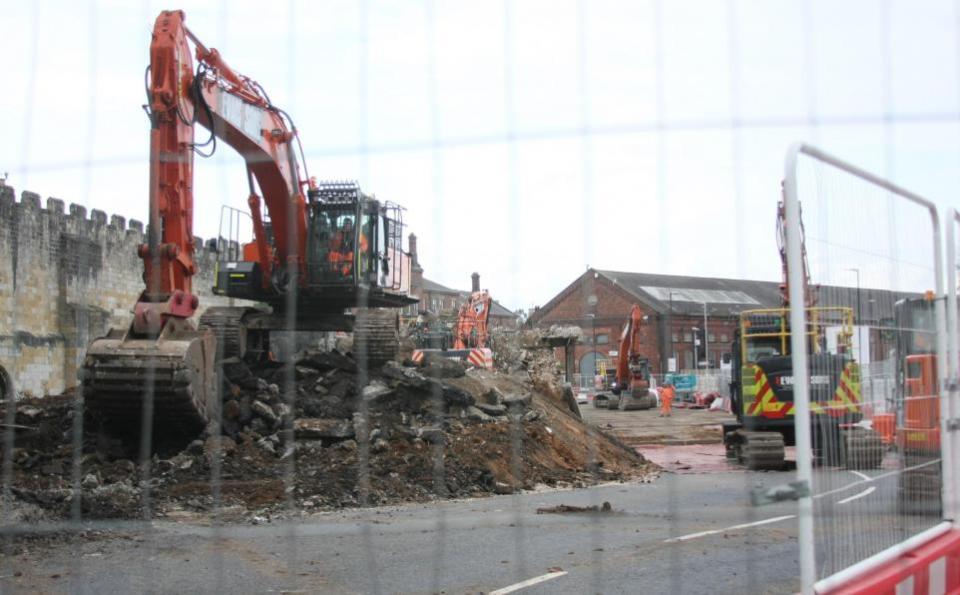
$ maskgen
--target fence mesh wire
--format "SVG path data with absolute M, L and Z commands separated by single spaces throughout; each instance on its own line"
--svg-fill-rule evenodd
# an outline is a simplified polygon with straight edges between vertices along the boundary
M 782 347 L 785 317 L 775 297 L 719 313 L 675 287 L 651 315 L 653 409 L 599 408 L 614 390 L 615 342 L 627 310 L 601 321 L 592 285 L 575 292 L 577 313 L 557 318 L 584 331 L 572 358 L 510 327 L 494 345 L 495 371 L 475 370 L 458 379 L 434 378 L 402 362 L 415 346 L 408 341 L 388 368 L 349 332 L 297 328 L 310 314 L 295 283 L 284 297 L 273 343 L 250 375 L 218 340 L 210 423 L 185 438 L 155 423 L 156 400 L 164 398 L 154 357 L 137 379 L 138 417 L 118 432 L 92 411 L 76 377 L 92 340 L 129 325 L 141 286 L 115 271 L 142 271 L 135 244 L 160 230 L 104 217 L 104 211 L 147 222 L 148 124 L 140 110 L 146 50 L 160 4 L 89 2 L 82 6 L 36 1 L 10 6 L 8 87 L 1 102 L 13 140 L 1 151 L 0 242 L 13 255 L 0 270 L 0 386 L 3 395 L 0 589 L 46 591 L 498 592 L 794 592 L 798 589 L 796 502 L 772 497 L 795 479 L 796 452 L 788 445 L 784 465 L 768 473 L 746 468 L 720 437 L 752 403 L 737 394 L 746 348 L 746 323 L 763 349 Z M 225 1 L 185 6 L 191 28 L 233 67 L 259 81 L 298 124 L 311 174 L 321 179 L 357 179 L 366 191 L 403 203 L 429 277 L 455 284 L 477 268 L 502 304 L 530 316 L 588 267 L 704 277 L 779 280 L 773 223 L 783 147 L 802 136 L 852 152 L 892 177 L 902 148 L 912 180 L 925 180 L 927 154 L 950 155 L 956 115 L 946 88 L 929 89 L 905 74 L 921 68 L 896 54 L 899 32 L 925 48 L 926 84 L 948 85 L 957 74 L 927 55 L 953 50 L 955 5 L 945 1 L 915 12 L 896 2 L 852 8 L 807 0 L 776 7 L 757 2 L 435 2 L 280 3 L 274 8 Z M 826 577 L 941 522 L 939 421 L 938 303 L 930 224 L 924 210 L 834 168 L 807 159 L 798 174 L 813 293 L 811 391 L 820 391 L 813 489 L 817 578 Z M 247 202 L 251 189 L 242 158 L 223 146 L 210 160 L 196 159 L 194 228 L 204 252 L 200 275 L 240 259 L 253 231 Z M 372 314 L 387 319 L 400 310 L 399 335 L 463 297 L 441 285 L 432 302 Z M 845 31 L 864 29 L 881 41 L 879 56 L 849 56 Z M 844 82 L 870 72 L 864 103 L 850 106 Z M 202 289 L 201 307 L 254 305 Z M 688 336 L 703 321 L 709 355 Z M 669 383 L 678 395 L 667 418 L 661 396 Z M 362 295 L 352 306 L 362 320 L 369 304 Z M 789 388 L 790 374 L 770 374 L 768 380 Z M 609 344 L 597 341 L 597 324 L 609 327 Z M 935 27 L 937 32 L 917 41 L 909 34 Z M 759 405 L 787 415 L 788 403 Z M 752 320 L 739 310 L 768 306 Z M 657 467 L 623 457 L 636 451 Z M 63 30 L 83 31 L 64 46 Z
M 941 349 L 946 343 L 944 297 L 938 297 L 940 240 L 936 212 L 837 165 L 803 153 L 797 166 L 797 187 L 805 231 L 810 290 L 806 306 L 812 431 L 815 467 L 812 488 L 817 578 L 827 577 L 940 523 L 943 518 L 940 425 L 940 413 L 946 394 L 941 383 L 946 373 Z M 820 314 L 826 311 L 838 315 L 834 320 Z M 790 231 L 803 233 L 795 221 Z

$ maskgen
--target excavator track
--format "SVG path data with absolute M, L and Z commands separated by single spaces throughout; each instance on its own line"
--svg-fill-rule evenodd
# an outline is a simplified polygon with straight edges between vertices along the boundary
M 216 395 L 213 362 L 214 356 L 214 340 L 212 334 L 194 329 L 188 320 L 171 321 L 158 338 L 139 338 L 119 330 L 113 330 L 105 337 L 96 340 L 89 346 L 80 375 L 86 405 L 102 418 L 106 426 L 120 434 L 139 435 L 143 429 L 144 405 L 152 405 L 152 428 L 164 436 L 197 434 L 216 415 Z
M 766 432 L 746 431 L 740 430 L 738 434 L 738 441 L 734 447 L 737 460 L 751 470 L 779 470 L 783 468 L 785 460 L 785 446 L 783 435 L 777 432 Z
M 200 317 L 198 326 L 201 330 L 208 329 L 212 332 L 216 340 L 217 360 L 233 357 L 243 357 L 247 351 L 247 330 L 243 325 L 243 317 L 254 309 L 239 307 L 209 307 Z
M 840 438 L 841 460 L 846 469 L 875 469 L 880 467 L 884 455 L 885 449 L 880 435 L 875 431 L 863 428 L 854 428 L 841 431 Z
M 368 369 L 375 369 L 381 367 L 385 363 L 395 358 L 399 350 L 399 320 L 397 311 L 392 309 L 361 309 L 357 313 L 353 331 L 353 352 L 359 363 L 366 361 Z
M 633 388 L 630 392 L 621 394 L 619 401 L 618 408 L 623 411 L 630 410 L 647 410 L 656 407 L 656 398 L 650 389 L 643 388 Z
M 898 513 L 905 515 L 921 515 L 939 518 L 942 512 L 942 494 L 941 490 L 942 482 L 941 466 L 934 455 L 917 455 L 905 452 L 903 460 L 903 469 L 898 477 L 897 494 Z

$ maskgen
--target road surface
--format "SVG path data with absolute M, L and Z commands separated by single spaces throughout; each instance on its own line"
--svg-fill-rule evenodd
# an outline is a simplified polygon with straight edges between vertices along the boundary
M 442 593 L 558 593 L 793 593 L 799 588 L 796 507 L 794 501 L 752 507 L 749 493 L 793 480 L 794 472 L 748 472 L 734 468 L 699 467 L 696 460 L 708 460 L 702 445 L 677 447 L 668 456 L 693 463 L 650 483 L 614 484 L 574 490 L 558 490 L 467 500 L 318 514 L 289 523 L 215 528 L 192 522 L 155 522 L 148 532 L 41 548 L 2 560 L 2 591 L 204 593 L 209 592 Z M 860 548 L 878 548 L 897 523 L 890 506 L 897 481 L 883 469 L 862 474 L 830 469 L 817 471 L 817 484 L 837 491 L 818 499 L 821 568 L 837 564 L 836 553 L 858 543 Z M 536 509 L 558 505 L 597 506 L 609 501 L 612 513 L 538 514 Z

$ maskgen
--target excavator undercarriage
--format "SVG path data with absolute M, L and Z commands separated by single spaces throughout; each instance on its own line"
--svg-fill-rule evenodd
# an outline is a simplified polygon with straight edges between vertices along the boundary
M 271 358 L 269 330 L 286 330 L 284 317 L 251 307 L 210 307 L 199 318 L 199 327 L 194 328 L 192 320 L 176 319 L 169 321 L 157 337 L 138 337 L 132 327 L 125 332 L 114 328 L 107 336 L 90 343 L 80 376 L 87 404 L 100 414 L 110 428 L 120 434 L 136 434 L 142 431 L 145 417 L 143 407 L 147 403 L 153 428 L 168 434 L 196 434 L 211 421 L 218 419 L 219 395 L 216 376 L 217 365 L 226 358 L 238 358 L 251 363 Z M 310 332 L 353 331 L 353 353 L 362 369 L 376 369 L 396 356 L 399 344 L 398 335 L 399 321 L 396 309 L 359 309 L 356 315 L 336 315 L 295 321 L 293 330 Z

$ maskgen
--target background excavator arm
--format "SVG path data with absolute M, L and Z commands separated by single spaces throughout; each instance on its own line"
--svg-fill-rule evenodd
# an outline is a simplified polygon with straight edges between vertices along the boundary
M 622 333 L 620 341 L 617 364 L 617 383 L 620 388 L 630 386 L 633 378 L 633 373 L 631 369 L 631 359 L 637 357 L 639 348 L 639 332 L 642 319 L 642 312 L 640 307 L 634 304 Z
M 454 349 L 485 348 L 489 339 L 488 330 L 488 322 L 492 299 L 487 291 L 478 291 L 472 293 L 469 300 L 460 307 L 454 331 Z

